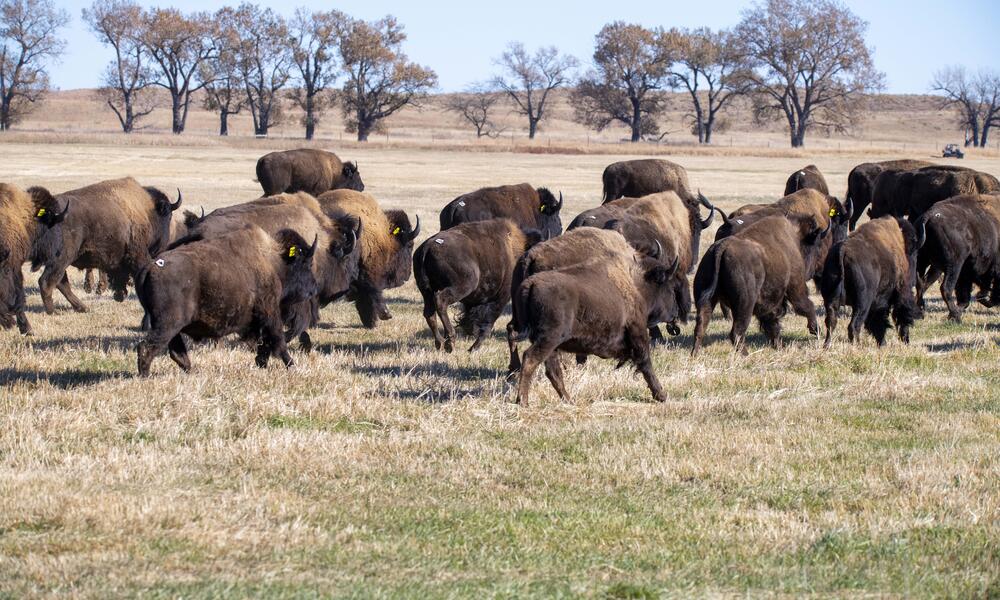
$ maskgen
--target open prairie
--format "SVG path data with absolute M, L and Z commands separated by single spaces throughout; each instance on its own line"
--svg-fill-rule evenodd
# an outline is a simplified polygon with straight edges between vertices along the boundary
M 60 297 L 56 316 L 43 314 L 33 274 L 27 274 L 33 339 L 0 331 L 0 598 L 36 595 L 182 597 L 608 597 L 781 595 L 997 597 L 1000 587 L 1000 314 L 973 304 L 961 325 L 950 323 L 935 292 L 907 347 L 894 338 L 880 351 L 870 338 L 849 347 L 843 320 L 834 347 L 826 352 L 795 315 L 784 319 L 787 347 L 775 352 L 755 332 L 748 357 L 734 354 L 726 338 L 729 324 L 717 312 L 705 352 L 690 359 L 692 322 L 653 361 L 670 401 L 654 405 L 640 376 L 607 360 L 567 366 L 568 404 L 539 375 L 529 407 L 512 406 L 502 325 L 477 354 L 434 352 L 413 280 L 388 294 L 394 319 L 369 332 L 346 303 L 326 308 L 309 356 L 293 347 L 296 369 L 253 367 L 253 350 L 231 341 L 192 350 L 195 370 L 185 375 L 165 356 L 155 361 L 151 380 L 134 377 L 140 308 L 133 295 L 122 304 L 78 291 L 91 312 L 77 315 Z M 0 180 L 63 191 L 102 179 L 132 174 L 144 184 L 183 190 L 186 207 L 208 209 L 257 197 L 253 163 L 275 142 L 203 143 L 164 137 L 163 143 L 133 144 L 109 135 L 41 145 L 28 134 L 0 139 Z M 420 215 L 426 236 L 436 231 L 438 209 L 455 196 L 482 185 L 526 181 L 564 192 L 563 221 L 600 202 L 600 171 L 618 156 L 449 151 L 374 146 L 345 150 L 383 205 Z M 814 161 L 838 195 L 843 195 L 849 168 L 864 160 L 900 157 L 855 146 L 844 151 L 670 155 L 689 170 L 692 183 L 723 209 L 779 197 L 788 173 Z M 983 153 L 960 163 L 1000 175 L 996 154 Z M 928 147 L 910 156 L 932 159 L 929 140 Z

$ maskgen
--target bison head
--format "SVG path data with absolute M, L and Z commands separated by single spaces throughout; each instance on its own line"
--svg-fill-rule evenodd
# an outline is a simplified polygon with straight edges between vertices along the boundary
M 833 243 L 837 243 L 846 239 L 849 232 L 850 224 L 854 211 L 853 202 L 849 197 L 844 205 L 836 198 L 829 195 L 828 200 L 830 205 L 829 216 L 832 225 L 833 239 Z
M 554 237 L 560 235 L 562 231 L 561 219 L 559 214 L 563 205 L 563 194 L 560 192 L 558 199 L 554 196 L 552 192 L 546 188 L 538 188 L 536 191 L 539 197 L 539 212 L 536 219 L 538 229 L 548 232 L 550 237 Z
M 391 227 L 390 236 L 395 243 L 393 250 L 388 258 L 384 287 L 391 288 L 400 286 L 411 277 L 412 270 L 412 254 L 415 240 L 420 232 L 420 219 L 417 215 L 415 225 L 411 227 L 409 219 L 403 210 L 389 210 L 385 212 Z
M 279 243 L 282 260 L 286 266 L 283 282 L 282 297 L 282 304 L 293 304 L 307 301 L 318 294 L 318 285 L 314 277 L 312 269 L 313 259 L 318 241 L 318 235 L 310 245 L 296 231 L 289 229 L 282 229 L 275 237 Z
M 340 189 L 351 189 L 359 192 L 363 192 L 365 187 L 359 172 L 356 162 L 345 162 L 342 167 Z
M 679 335 L 678 321 L 686 323 L 691 304 L 690 288 L 685 275 L 679 267 L 679 260 L 676 256 L 670 263 L 663 262 L 658 256 L 643 256 L 639 261 L 644 285 L 642 291 L 647 304 L 647 325 L 651 327 L 661 323 L 667 323 L 670 335 Z
M 37 224 L 34 237 L 31 241 L 30 259 L 32 263 L 32 270 L 38 270 L 43 264 L 58 257 L 62 249 L 62 233 L 63 223 L 70 207 L 70 201 L 67 199 L 60 202 L 53 197 L 47 189 L 40 187 L 31 187 L 26 192 L 32 197 L 35 220 Z

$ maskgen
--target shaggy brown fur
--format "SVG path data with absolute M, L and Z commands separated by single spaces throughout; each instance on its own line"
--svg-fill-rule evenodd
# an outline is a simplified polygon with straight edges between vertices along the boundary
M 258 159 L 256 168 L 257 178 L 262 187 L 265 196 L 272 196 L 283 193 L 306 192 L 316 197 L 327 191 L 339 189 L 365 190 L 356 163 L 345 163 L 334 153 L 316 149 L 297 149 L 270 153 Z
M 686 169 L 680 165 L 664 159 L 638 159 L 614 163 L 606 167 L 602 176 L 603 186 L 603 203 L 625 197 L 635 198 L 656 193 L 670 191 L 676 192 L 685 202 L 692 206 L 697 206 L 697 196 L 692 192 Z
M 816 165 L 811 164 L 789 176 L 786 182 L 784 197 L 803 189 L 813 189 L 818 191 L 825 195 L 829 195 L 829 189 L 825 179 Z
M 854 211 L 850 221 L 850 230 L 854 230 L 858 221 L 871 203 L 876 178 L 882 171 L 906 171 L 934 165 L 934 163 L 926 161 L 903 159 L 859 164 L 848 174 L 848 187 L 845 196 L 845 203 L 848 199 L 853 203 Z
M 440 216 L 440 226 L 442 231 L 463 223 L 499 218 L 507 218 L 513 221 L 523 229 L 537 229 L 552 238 L 562 233 L 561 219 L 559 214 L 562 206 L 562 195 L 558 199 L 546 188 L 533 188 L 528 182 L 522 184 L 483 188 L 457 197 L 442 209 Z
M 911 220 L 915 220 L 937 202 L 956 196 L 967 194 L 985 194 L 1000 190 L 1000 182 L 992 175 L 960 167 L 944 167 L 935 166 L 906 171 L 885 171 L 876 178 L 869 216 L 874 219 L 885 215 L 908 216 Z

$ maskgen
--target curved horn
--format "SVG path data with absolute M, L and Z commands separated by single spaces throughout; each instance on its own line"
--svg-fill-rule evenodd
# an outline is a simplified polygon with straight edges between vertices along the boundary
M 315 252 L 318 242 L 318 233 L 314 234 L 314 240 L 311 246 L 310 251 L 310 256 L 312 256 Z
M 412 241 L 419 235 L 421 227 L 419 214 L 415 216 L 416 222 L 414 229 L 408 237 L 408 241 Z
M 658 259 L 662 256 L 662 252 L 663 252 L 662 246 L 659 240 L 654 240 L 655 244 L 656 250 L 654 255 L 652 255 L 652 258 Z
M 704 229 L 708 228 L 712 224 L 716 210 L 715 207 L 711 207 L 709 216 L 706 219 L 700 222 L 701 228 Z
M 559 195 L 558 202 L 555 208 L 555 212 L 557 212 L 562 209 L 563 203 L 563 194 L 560 190 Z
M 849 222 L 852 218 L 854 213 L 854 205 L 853 200 L 849 195 L 846 200 L 845 213 L 845 220 Z
M 922 248 L 926 242 L 926 219 L 919 219 L 919 232 L 916 245 L 917 249 Z
M 170 204 L 171 211 L 175 211 L 181 207 L 182 201 L 182 194 L 179 188 L 177 190 L 178 193 L 176 202 Z
M 669 269 L 670 274 L 673 275 L 677 270 L 679 266 L 679 255 L 676 255 L 674 260 L 672 264 Z
M 350 254 L 353 252 L 357 245 L 358 236 L 356 231 L 353 229 L 351 229 L 350 234 L 350 242 L 349 246 L 344 253 L 345 255 Z
M 698 194 L 699 203 L 706 208 L 710 209 L 710 210 L 715 208 L 713 204 L 698 190 L 697 194 Z

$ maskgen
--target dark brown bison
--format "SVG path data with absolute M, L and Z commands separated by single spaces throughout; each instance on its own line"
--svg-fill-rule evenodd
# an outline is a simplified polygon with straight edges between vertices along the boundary
M 316 324 L 320 308 L 346 295 L 358 275 L 359 263 L 358 240 L 364 237 L 363 227 L 357 217 L 333 211 L 327 214 L 313 196 L 302 192 L 294 194 L 281 194 L 221 208 L 200 219 L 191 215 L 187 218 L 189 237 L 211 238 L 218 237 L 247 224 L 255 224 L 272 236 L 284 229 L 295 230 L 306 238 L 317 237 L 319 251 L 313 259 L 313 270 L 319 291 L 314 298 L 299 304 L 286 304 L 283 316 L 287 328 L 286 335 L 288 340 L 298 336 L 304 349 L 311 349 L 311 340 L 306 330 Z
M 493 328 L 495 323 L 510 300 L 512 273 L 517 259 L 527 250 L 542 240 L 542 234 L 536 230 L 522 231 L 517 224 L 508 219 L 490 219 L 492 220 L 464 223 L 431 236 L 416 249 L 413 258 L 414 277 L 424 302 L 424 315 L 435 341 L 435 348 L 453 352 L 455 330 L 448 316 L 448 307 L 460 301 L 463 311 L 458 325 L 468 335 L 475 335 L 475 340 L 469 351 L 476 350 Z M 439 317 L 446 333 L 443 338 L 436 323 Z
M 666 264 L 661 259 L 662 249 L 659 244 L 645 252 L 634 250 L 619 232 L 588 227 L 582 227 L 536 245 L 525 253 L 516 263 L 511 280 L 512 294 L 516 293 L 522 282 L 531 276 L 546 271 L 565 270 L 577 267 L 599 269 L 608 264 L 619 264 L 625 255 L 634 263 L 640 263 L 651 269 L 656 264 Z M 657 295 L 647 299 L 648 312 L 645 321 L 649 327 L 654 327 L 659 323 L 675 323 L 680 317 L 675 286 L 671 284 L 680 268 L 677 257 L 667 266 L 670 277 L 657 287 Z M 525 322 L 516 303 L 512 303 L 512 315 L 507 330 L 510 358 L 509 370 L 513 372 L 520 369 L 520 361 L 517 348 L 517 340 L 523 338 Z M 581 362 L 585 353 L 577 358 Z
M 906 171 L 935 165 L 927 161 L 903 159 L 878 162 L 864 163 L 858 165 L 852 169 L 848 176 L 848 186 L 844 201 L 851 201 L 855 209 L 850 221 L 850 230 L 854 230 L 858 221 L 871 203 L 876 179 L 882 171 Z
M 312 258 L 317 245 L 315 240 L 311 245 L 293 230 L 282 230 L 274 238 L 256 225 L 246 225 L 241 228 L 211 239 L 192 239 L 162 254 L 136 277 L 137 294 L 151 321 L 151 330 L 137 348 L 139 376 L 148 376 L 152 360 L 168 349 L 172 360 L 185 371 L 190 371 L 191 363 L 183 334 L 195 340 L 215 339 L 234 334 L 258 342 L 256 364 L 263 369 L 272 355 L 280 357 L 288 368 L 294 364 L 287 350 L 283 331 L 282 304 L 303 302 L 317 293 L 317 285 L 312 272 Z
M 564 401 L 569 399 L 564 383 L 559 351 L 617 359 L 620 363 L 632 362 L 644 378 L 655 400 L 663 402 L 666 397 L 652 368 L 650 356 L 650 342 L 647 330 L 652 307 L 664 296 L 663 288 L 673 277 L 677 264 L 670 267 L 657 260 L 646 257 L 637 258 L 632 248 L 619 244 L 619 253 L 611 260 L 585 262 L 570 267 L 538 272 L 524 279 L 515 290 L 512 298 L 516 323 L 512 320 L 514 340 L 528 338 L 532 344 L 525 352 L 520 371 L 516 401 L 522 405 L 527 403 L 533 378 L 539 365 L 545 364 L 547 378 Z M 576 251 L 587 253 L 591 247 L 581 246 Z M 582 228 L 566 236 L 591 229 Z
M 400 210 L 382 210 L 375 198 L 368 194 L 347 190 L 337 190 L 322 194 L 318 199 L 326 214 L 346 214 L 358 218 L 365 232 L 360 238 L 360 251 L 357 277 L 351 284 L 347 298 L 354 302 L 364 327 L 374 328 L 379 320 L 387 320 L 392 318 L 383 296 L 384 290 L 399 287 L 409 279 L 412 269 L 411 258 L 415 240 L 420 232 L 420 218 L 412 228 L 406 213 Z
M 790 195 L 802 189 L 813 189 L 818 191 L 825 195 L 829 195 L 829 189 L 824 177 L 816 165 L 811 164 L 790 175 L 786 182 L 784 196 Z
M 107 273 L 116 302 L 126 298 L 126 287 L 130 277 L 147 266 L 151 258 L 167 247 L 172 212 L 179 208 L 182 202 L 179 190 L 176 202 L 172 203 L 164 193 L 154 187 L 143 187 L 132 177 L 102 182 L 59 194 L 53 201 L 70 202 L 73 207 L 62 223 L 62 243 L 59 253 L 44 262 L 44 270 L 38 283 L 45 311 L 50 314 L 55 311 L 52 294 L 57 287 L 77 312 L 86 312 L 86 307 L 73 293 L 66 271 L 68 266 L 99 269 Z M 35 195 L 50 198 L 48 191 L 41 188 L 33 188 Z
M 624 197 L 636 198 L 655 193 L 670 191 L 675 192 L 691 206 L 697 206 L 697 196 L 692 193 L 686 169 L 680 165 L 664 159 L 638 159 L 613 163 L 605 168 L 602 176 L 603 188 L 603 202 L 609 202 Z
M 820 244 L 829 232 L 830 224 L 824 230 L 817 227 L 814 217 L 773 215 L 756 221 L 710 247 L 701 262 L 695 276 L 694 289 L 696 308 L 696 325 L 692 355 L 696 355 L 700 349 L 715 306 L 720 303 L 729 309 L 733 317 L 730 339 L 734 347 L 746 352 L 745 337 L 751 318 L 755 316 L 773 347 L 781 347 L 781 320 L 790 305 L 795 313 L 806 317 L 810 334 L 817 335 L 818 331 L 814 306 L 810 299 L 806 285 L 809 273 L 814 271 Z
M 985 194 L 1000 190 L 1000 183 L 993 175 L 960 167 L 951 167 L 933 166 L 907 171 L 884 171 L 876 180 L 869 215 L 872 219 L 887 215 L 909 217 L 911 221 L 915 220 L 937 202 L 963 194 Z
M 336 154 L 318 149 L 298 149 L 269 153 L 258 160 L 256 167 L 257 180 L 261 185 L 265 196 L 272 196 L 283 193 L 306 192 L 316 197 L 329 190 L 346 189 L 364 192 L 364 186 L 356 164 L 351 162 L 343 163 Z
M 34 268 L 56 257 L 62 245 L 62 223 L 69 207 L 66 201 L 58 202 L 48 194 L 32 188 L 26 192 L 13 185 L 0 183 L 0 328 L 8 329 L 16 323 L 21 334 L 31 336 L 31 327 L 25 312 L 26 302 L 23 281 L 23 263 L 30 261 Z
M 837 324 L 839 308 L 843 305 L 852 306 L 852 315 L 848 330 L 849 340 L 853 343 L 859 339 L 862 326 L 873 336 L 879 346 L 883 346 L 891 315 L 902 342 L 909 343 L 909 330 L 919 315 L 913 292 L 916 279 L 917 252 L 923 243 L 923 231 L 919 234 L 908 221 L 894 217 L 883 217 L 864 224 L 851 234 L 848 239 L 835 245 L 828 256 L 821 287 L 825 308 L 826 337 L 825 346 L 829 347 Z
M 558 199 L 546 188 L 534 188 L 528 183 L 523 184 L 483 188 L 457 197 L 442 209 L 440 216 L 440 225 L 442 232 L 462 223 L 487 220 L 495 218 L 507 218 L 513 221 L 523 229 L 537 229 L 552 238 L 562 233 L 560 213 L 563 203 L 563 198 L 560 192 Z
M 1000 304 L 1000 289 L 997 285 L 1000 274 L 1000 195 L 962 195 L 937 203 L 916 221 L 917 228 L 926 227 L 926 241 L 919 252 L 917 265 L 918 279 L 917 298 L 921 303 L 926 289 L 943 272 L 944 278 L 941 287 L 941 294 L 947 306 L 950 319 L 960 322 L 964 310 L 970 302 L 973 283 L 982 290 L 977 300 L 988 307 Z

